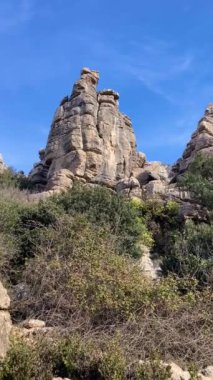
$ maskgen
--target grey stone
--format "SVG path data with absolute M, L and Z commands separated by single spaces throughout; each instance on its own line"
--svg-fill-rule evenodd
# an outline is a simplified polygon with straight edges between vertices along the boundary
M 7 311 L 0 311 L 0 359 L 4 358 L 5 357 L 9 347 L 9 341 L 10 333 L 12 326 L 12 324 L 9 312 Z
M 7 291 L 4 287 L 0 281 L 0 310 L 7 310 L 9 308 L 10 304 L 10 299 L 8 295 Z
M 40 329 L 45 327 L 46 325 L 46 323 L 44 321 L 36 319 L 31 319 L 24 321 L 22 325 L 23 325 L 24 328 L 31 329 Z

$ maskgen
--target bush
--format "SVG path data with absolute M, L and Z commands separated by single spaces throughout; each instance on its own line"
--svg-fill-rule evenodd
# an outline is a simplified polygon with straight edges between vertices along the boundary
M 54 361 L 53 360 L 53 356 L 50 350 L 47 345 L 40 341 L 32 343 L 27 342 L 20 339 L 13 339 L 11 343 L 11 347 L 7 354 L 6 359 L 2 362 L 0 362 L 0 380 L 51 380 L 52 378 Z
M 82 379 L 88 380 L 91 379 L 99 379 L 99 372 L 98 368 L 100 355 L 100 351 L 91 338 L 85 339 L 78 334 L 74 334 L 61 340 L 58 345 L 58 360 L 56 364 L 56 371 L 58 375 L 63 376 L 70 377 L 75 380 Z
M 189 276 L 197 278 L 200 285 L 213 285 L 213 258 L 212 254 L 213 250 L 213 226 L 211 223 L 210 225 L 202 223 L 197 225 L 192 222 L 188 222 L 185 227 L 182 233 L 176 233 L 173 238 L 174 243 L 171 249 L 163 259 L 162 269 L 165 274 L 172 272 L 177 274 L 182 277 Z
M 0 173 L 0 189 L 4 188 L 8 189 L 9 188 L 16 188 L 22 190 L 27 189 L 29 190 L 33 190 L 33 186 L 31 182 L 29 181 L 28 177 L 25 176 L 23 172 L 17 172 L 13 169 L 11 168 L 9 168 Z
M 36 204 L 30 203 L 24 204 L 21 202 L 4 200 L 0 201 L 0 234 L 4 235 L 4 241 L 7 239 L 10 243 L 10 248 L 13 244 L 13 250 L 10 250 L 10 255 L 8 255 L 6 264 L 6 256 L 0 258 L 0 272 L 4 271 L 7 277 L 14 283 L 18 281 L 20 273 L 23 269 L 26 259 L 33 256 L 34 254 L 36 243 L 43 229 L 56 223 L 58 215 L 60 215 L 60 210 L 54 205 L 56 204 L 47 201 Z M 5 272 L 6 267 L 8 272 Z
M 188 169 L 183 176 L 179 180 L 179 186 L 185 189 L 191 193 L 192 198 L 203 206 L 207 208 L 212 211 L 213 209 L 213 169 L 212 171 L 213 163 L 213 157 L 199 154 L 195 157 L 194 161 L 190 164 Z
M 69 323 L 72 313 L 83 312 L 95 321 L 111 321 L 129 318 L 140 306 L 144 301 L 143 297 L 144 281 L 141 275 L 141 270 L 128 258 L 117 255 L 114 245 L 114 239 L 106 228 L 91 225 L 83 216 L 70 217 L 66 216 L 58 220 L 56 225 L 42 230 L 39 237 L 35 237 L 36 244 L 32 243 L 35 248 L 33 257 L 27 260 L 19 282 L 25 283 L 29 289 L 29 298 L 13 305 L 23 317 L 35 316 L 46 319 L 52 324 L 64 324 Z
M 164 255 L 170 248 L 171 237 L 172 233 L 181 230 L 182 226 L 182 221 L 179 215 L 179 205 L 176 201 L 161 202 L 157 200 L 153 200 L 145 202 L 137 202 L 131 201 L 132 205 L 137 209 L 138 216 L 145 225 L 146 225 L 149 232 L 149 236 L 152 236 L 152 250 L 160 255 Z
M 158 359 L 150 359 L 149 361 L 145 361 L 140 363 L 137 368 L 136 371 L 134 379 L 137 380 L 170 380 L 171 378 L 171 370 L 169 365 L 166 366 L 162 364 L 160 360 Z
M 145 224 L 138 216 L 138 212 L 129 201 L 105 188 L 98 187 L 92 188 L 76 185 L 73 189 L 52 199 L 64 210 L 65 213 L 73 216 L 77 214 L 85 215 L 86 218 L 93 224 L 100 226 L 106 226 L 114 237 L 116 239 L 118 252 L 121 254 L 126 254 L 137 258 L 140 257 L 141 253 L 137 243 L 141 241 L 146 244 L 149 234 Z

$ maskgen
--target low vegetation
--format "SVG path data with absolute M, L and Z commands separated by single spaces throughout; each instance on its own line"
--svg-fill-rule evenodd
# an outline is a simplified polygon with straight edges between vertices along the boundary
M 0 363 L 0 380 L 51 380 L 54 375 L 73 379 L 122 380 L 166 380 L 171 378 L 170 368 L 161 362 L 173 360 L 188 368 L 212 364 L 213 348 L 212 310 L 213 267 L 212 188 L 211 165 L 208 158 L 198 157 L 181 180 L 180 185 L 191 191 L 192 197 L 206 211 L 206 218 L 202 222 L 197 219 L 185 222 L 181 219 L 178 204 L 173 201 L 165 203 L 154 201 L 144 202 L 127 200 L 106 189 L 75 185 L 69 192 L 35 203 L 29 197 L 30 187 L 20 182 L 20 176 L 9 171 L 0 177 L 0 273 L 12 297 L 11 314 L 14 322 L 19 323 L 28 318 L 42 318 L 51 329 L 47 336 L 35 336 L 33 340 L 17 336 L 12 338 L 11 347 L 5 360 Z M 144 277 L 138 264 L 142 254 L 141 247 L 146 244 L 161 259 L 163 275 L 157 282 L 151 282 Z

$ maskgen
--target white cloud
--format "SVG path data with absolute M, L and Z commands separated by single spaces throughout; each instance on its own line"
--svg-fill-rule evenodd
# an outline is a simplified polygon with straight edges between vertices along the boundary
M 150 91 L 162 97 L 172 104 L 178 104 L 177 96 L 175 92 L 169 88 L 174 82 L 182 78 L 182 76 L 190 74 L 194 68 L 197 52 L 192 52 L 178 47 L 173 41 L 147 37 L 142 37 L 137 40 L 124 41 L 120 40 L 112 45 L 99 35 L 89 31 L 82 36 L 80 43 L 90 50 L 90 55 L 95 57 L 96 64 L 103 63 L 107 64 L 113 62 L 112 69 L 117 71 L 124 76 L 133 77 L 142 82 L 145 87 Z
M 123 66 L 125 71 L 139 80 L 151 91 L 161 96 L 171 103 L 176 103 L 175 96 L 168 89 L 168 84 L 184 75 L 190 71 L 193 65 L 194 57 L 190 52 L 184 52 L 178 53 L 173 45 L 168 43 L 165 41 L 149 39 L 141 42 L 141 43 L 134 46 L 138 46 L 132 57 L 129 57 L 128 63 Z

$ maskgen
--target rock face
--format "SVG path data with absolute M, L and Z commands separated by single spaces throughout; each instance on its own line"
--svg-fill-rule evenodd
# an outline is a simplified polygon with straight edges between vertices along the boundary
M 9 312 L 8 313 L 8 309 L 10 305 L 10 299 L 5 288 L 3 286 L 1 282 L 0 283 L 0 359 L 4 358 L 6 354 L 9 347 L 9 338 L 12 325 Z
M 136 151 L 136 141 L 130 118 L 119 111 L 118 104 L 119 97 L 118 93 L 110 89 L 97 92 L 97 86 L 99 78 L 98 72 L 85 68 L 81 72 L 81 77 L 74 85 L 71 96 L 66 96 L 61 102 L 55 113 L 46 147 L 39 152 L 40 160 L 34 167 L 29 176 L 30 180 L 44 192 L 34 195 L 35 199 L 40 199 L 57 192 L 71 188 L 75 180 L 85 183 L 104 185 L 128 196 L 146 199 L 155 198 L 174 199 L 186 202 L 188 195 L 180 192 L 176 185 L 177 177 L 184 172 L 197 153 L 213 154 L 213 103 L 208 106 L 203 117 L 199 123 L 196 131 L 193 135 L 182 156 L 173 167 L 157 162 L 147 162 L 145 154 Z
M 186 148 L 182 156 L 176 163 L 173 167 L 172 170 L 176 176 L 183 173 L 187 169 L 188 165 L 192 162 L 196 155 L 199 153 L 210 155 L 213 155 L 213 104 L 209 104 L 205 111 L 204 117 L 200 121 L 198 124 L 197 130 L 194 132 L 189 143 L 188 143 Z
M 87 69 L 82 69 L 80 80 L 75 83 L 71 96 L 63 99 L 59 107 L 56 111 L 45 150 L 40 151 L 40 162 L 36 164 L 30 174 L 30 178 L 33 183 L 37 183 L 44 186 L 46 190 L 57 189 L 71 187 L 73 177 L 83 179 L 88 182 L 102 184 L 113 188 L 119 180 L 130 177 L 134 168 L 139 168 L 143 166 L 145 159 L 144 155 L 136 152 L 136 144 L 135 137 L 130 119 L 119 111 L 118 106 L 119 95 L 114 91 L 109 89 L 97 92 L 96 88 L 99 78 L 99 74 L 95 71 Z

